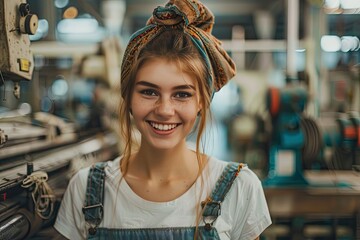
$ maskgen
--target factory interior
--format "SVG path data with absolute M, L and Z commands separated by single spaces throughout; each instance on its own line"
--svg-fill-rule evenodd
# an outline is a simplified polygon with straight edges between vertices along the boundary
M 347 240 L 360 238 L 360 0 L 202 0 L 215 16 L 213 35 L 217 37 L 236 64 L 237 75 L 214 96 L 211 105 L 212 114 L 203 137 L 206 142 L 204 152 L 222 160 L 246 163 L 261 180 L 273 223 L 260 235 L 261 240 L 306 239 L 310 240 L 336 239 Z M 166 2 L 157 0 L 0 0 L 0 240 L 25 239 L 55 239 L 53 225 L 65 190 L 71 177 L 79 170 L 98 162 L 111 160 L 120 155 L 124 144 L 119 134 L 118 119 L 118 106 L 120 102 L 120 70 L 124 49 L 133 32 L 144 26 L 154 8 Z M 51 197 L 39 200 L 41 193 L 33 193 L 34 187 L 23 182 L 26 177 L 36 172 L 41 173 Z M 188 142 L 191 147 L 195 140 L 190 136 Z M 40 206 L 33 201 L 43 201 Z

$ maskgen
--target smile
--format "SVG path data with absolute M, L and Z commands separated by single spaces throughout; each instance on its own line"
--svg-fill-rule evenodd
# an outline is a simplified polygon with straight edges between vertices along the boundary
M 163 124 L 152 122 L 149 121 L 148 123 L 154 128 L 157 130 L 164 131 L 168 131 L 173 129 L 177 127 L 179 125 L 177 124 Z

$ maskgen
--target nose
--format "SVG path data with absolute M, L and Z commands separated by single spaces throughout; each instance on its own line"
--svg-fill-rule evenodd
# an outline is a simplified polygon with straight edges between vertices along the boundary
M 170 99 L 166 98 L 162 98 L 160 99 L 159 99 L 156 106 L 155 111 L 156 114 L 163 117 L 169 117 L 173 116 L 175 112 L 175 108 L 174 105 Z

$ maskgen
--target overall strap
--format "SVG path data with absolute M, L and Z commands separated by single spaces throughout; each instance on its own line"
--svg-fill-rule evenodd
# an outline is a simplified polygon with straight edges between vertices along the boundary
M 225 168 L 221 175 L 217 181 L 215 187 L 212 192 L 210 196 L 204 201 L 201 204 L 203 208 L 203 212 L 202 216 L 205 223 L 205 229 L 210 230 L 213 224 L 217 218 L 221 213 L 221 204 L 225 198 L 233 183 L 236 178 L 244 165 L 244 164 L 240 163 L 230 162 Z M 207 217 L 211 219 L 211 222 L 206 222 Z
M 96 234 L 96 230 L 97 226 L 101 223 L 103 216 L 104 189 L 105 181 L 105 166 L 108 164 L 105 162 L 98 162 L 93 165 L 90 169 L 87 181 L 87 185 L 85 198 L 85 202 L 82 210 L 85 216 L 85 220 L 90 226 L 89 230 L 89 234 L 94 235 Z

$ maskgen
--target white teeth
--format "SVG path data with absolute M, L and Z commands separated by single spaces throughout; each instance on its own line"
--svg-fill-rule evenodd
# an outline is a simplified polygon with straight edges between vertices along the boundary
M 164 131 L 170 130 L 175 128 L 178 125 L 174 124 L 161 124 L 150 122 L 151 126 L 159 130 Z

